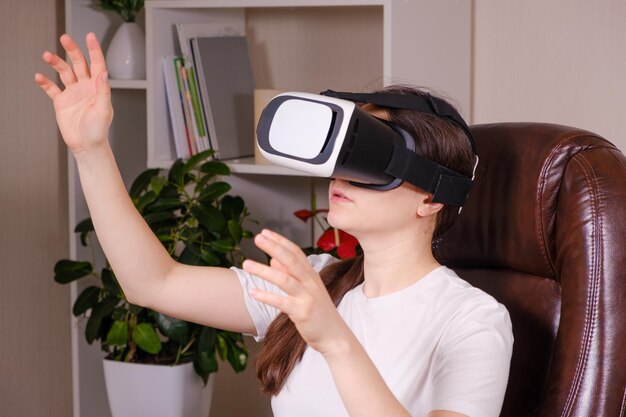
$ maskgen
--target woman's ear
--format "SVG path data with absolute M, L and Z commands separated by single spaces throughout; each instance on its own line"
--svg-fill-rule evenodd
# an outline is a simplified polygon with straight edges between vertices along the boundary
M 432 200 L 433 196 L 429 194 L 424 196 L 424 198 L 420 200 L 418 204 L 417 211 L 418 216 L 422 217 L 426 217 L 434 215 L 443 209 L 444 205 L 441 203 L 433 203 Z

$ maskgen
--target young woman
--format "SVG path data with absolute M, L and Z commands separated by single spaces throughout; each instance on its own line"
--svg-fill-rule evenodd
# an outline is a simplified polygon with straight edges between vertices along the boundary
M 64 140 L 76 159 L 80 180 L 100 242 L 129 301 L 172 316 L 210 326 L 246 333 L 266 342 L 258 361 L 258 374 L 264 390 L 272 394 L 272 406 L 276 416 L 341 416 L 498 417 L 506 388 L 512 345 L 511 325 L 506 309 L 491 297 L 466 283 L 432 256 L 432 241 L 452 224 L 458 209 L 431 202 L 431 195 L 407 183 L 391 191 L 380 191 L 355 187 L 341 178 L 330 181 L 328 223 L 356 236 L 365 255 L 339 262 L 326 255 L 306 257 L 296 244 L 274 232 L 264 229 L 253 241 L 273 259 L 268 266 L 247 259 L 242 270 L 186 266 L 173 261 L 135 209 L 125 189 L 108 141 L 108 132 L 113 115 L 105 61 L 97 38 L 91 33 L 86 36 L 90 67 L 74 41 L 66 34 L 60 40 L 73 66 L 48 51 L 42 59 L 57 71 L 64 86 L 63 90 L 39 73 L 34 79 L 53 101 L 57 121 Z M 462 174 L 471 175 L 471 150 L 463 131 L 450 122 L 436 116 L 404 110 L 382 108 L 365 106 L 373 115 L 392 121 L 417 137 L 416 152 Z M 387 90 L 401 94 L 423 94 L 416 90 L 395 87 Z

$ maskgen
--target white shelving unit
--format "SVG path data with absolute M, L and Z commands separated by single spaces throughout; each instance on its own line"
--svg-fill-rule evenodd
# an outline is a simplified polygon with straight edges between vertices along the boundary
M 324 90 L 363 91 L 393 83 L 410 83 L 434 88 L 457 102 L 465 115 L 470 114 L 471 38 L 471 1 L 445 0 L 147 0 L 145 13 L 139 21 L 145 27 L 147 74 L 146 80 L 111 80 L 115 116 L 110 139 L 119 165 L 127 184 L 146 167 L 168 167 L 174 158 L 160 58 L 179 53 L 174 24 L 178 22 L 232 21 L 245 23 L 256 87 L 315 92 Z M 311 243 L 310 229 L 293 216 L 294 211 L 308 207 L 312 189 L 316 191 L 320 208 L 326 204 L 326 180 L 313 180 L 293 170 L 254 162 L 253 157 L 234 161 L 227 161 L 233 174 L 229 181 L 233 187 L 232 193 L 243 197 L 252 215 L 262 226 L 275 229 L 303 245 Z M 74 417 L 110 417 L 104 386 L 99 346 L 85 344 L 83 323 L 72 318 Z M 66 31 L 76 39 L 84 50 L 84 35 L 92 30 L 106 47 L 120 22 L 114 15 L 93 9 L 91 0 L 66 0 Z M 80 246 L 72 228 L 88 214 L 71 156 L 69 170 L 70 194 L 71 256 L 76 259 L 90 259 L 89 253 Z M 87 283 L 72 285 L 72 301 Z
M 112 89 L 133 89 L 144 90 L 147 88 L 147 84 L 146 80 L 131 80 L 109 79 L 109 83 Z

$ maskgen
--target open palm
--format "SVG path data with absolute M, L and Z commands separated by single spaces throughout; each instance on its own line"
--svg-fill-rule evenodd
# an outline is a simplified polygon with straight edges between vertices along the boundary
M 80 49 L 69 35 L 61 36 L 60 41 L 72 63 L 72 68 L 61 57 L 46 51 L 43 55 L 43 59 L 58 73 L 66 89 L 62 90 L 48 78 L 39 73 L 35 75 L 35 81 L 53 101 L 57 122 L 64 140 L 69 148 L 75 153 L 94 148 L 106 142 L 113 115 L 105 61 L 99 42 L 92 32 L 85 37 L 91 63 L 89 67 Z

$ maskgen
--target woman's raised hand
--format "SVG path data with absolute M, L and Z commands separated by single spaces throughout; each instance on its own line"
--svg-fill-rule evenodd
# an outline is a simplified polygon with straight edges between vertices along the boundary
M 39 73 L 35 74 L 35 81 L 53 101 L 57 122 L 64 140 L 72 152 L 76 154 L 96 148 L 107 142 L 109 128 L 113 117 L 107 71 L 103 53 L 96 36 L 89 32 L 86 36 L 86 43 L 91 63 L 89 67 L 79 47 L 69 35 L 65 34 L 60 37 L 60 41 L 72 63 L 72 67 L 57 55 L 47 51 L 43 53 L 43 60 L 53 68 L 59 75 L 65 89 L 62 89 L 45 76 Z
M 339 314 L 324 285 L 319 275 L 311 266 L 302 250 L 294 243 L 279 234 L 266 229 L 260 234 L 255 237 L 255 244 L 272 258 L 269 266 L 247 259 L 243 265 L 243 269 L 277 286 L 285 292 L 285 296 L 254 289 L 249 293 L 257 300 L 275 307 L 288 315 L 307 344 L 324 355 L 332 355 L 345 347 L 347 339 L 353 336 L 349 328 Z

